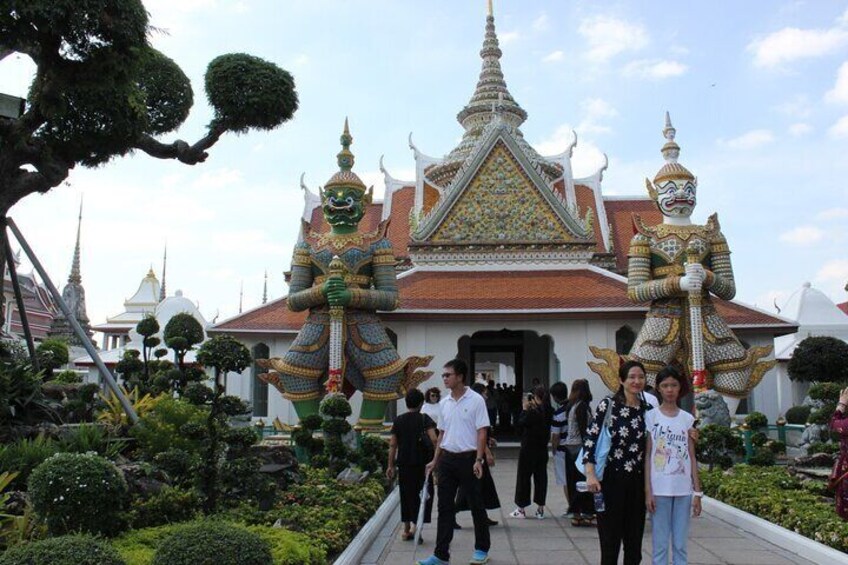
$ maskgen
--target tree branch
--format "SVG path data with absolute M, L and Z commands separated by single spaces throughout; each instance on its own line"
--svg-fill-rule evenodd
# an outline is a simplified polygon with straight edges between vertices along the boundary
M 181 140 L 177 140 L 169 144 L 163 143 L 148 135 L 144 135 L 137 140 L 134 147 L 143 151 L 153 157 L 163 159 L 176 159 L 184 163 L 191 165 L 204 162 L 208 155 L 206 150 L 213 146 L 224 132 L 223 128 L 213 126 L 207 135 L 193 145 Z

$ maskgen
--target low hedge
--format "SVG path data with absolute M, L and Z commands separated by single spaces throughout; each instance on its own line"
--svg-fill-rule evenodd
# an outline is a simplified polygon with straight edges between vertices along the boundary
M 232 527 L 245 529 L 259 535 L 271 548 L 272 565 L 325 565 L 327 561 L 326 552 L 321 546 L 307 536 L 286 529 L 260 525 L 248 525 L 232 523 Z M 198 522 L 188 522 L 134 530 L 113 540 L 113 545 L 128 565 L 150 565 L 157 550 L 168 537 Z
M 67 535 L 34 542 L 12 548 L 0 555 L 0 565 L 126 565 L 116 550 L 103 540 L 87 535 Z
M 709 496 L 843 552 L 848 552 L 848 522 L 842 520 L 836 513 L 832 502 L 822 498 L 820 488 L 789 475 L 784 467 L 754 467 L 746 465 L 738 465 L 727 471 L 704 471 L 701 475 L 704 492 Z

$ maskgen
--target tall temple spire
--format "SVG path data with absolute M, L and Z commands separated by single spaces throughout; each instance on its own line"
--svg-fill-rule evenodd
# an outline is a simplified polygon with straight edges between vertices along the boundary
M 166 286 L 166 277 L 167 255 L 167 242 L 164 248 L 163 260 L 162 279 L 160 289 L 159 302 L 163 301 L 167 297 Z
M 85 291 L 82 285 L 81 270 L 81 227 L 83 203 L 81 198 L 78 219 L 78 223 L 71 269 L 68 280 L 62 292 L 62 297 L 75 318 L 90 339 L 93 335 L 86 311 L 85 298 Z M 71 346 L 81 346 L 82 342 L 74 332 L 68 320 L 61 314 L 53 319 L 48 333 L 49 337 L 57 337 L 65 339 Z
M 520 126 L 527 118 L 527 112 L 518 105 L 508 90 L 500 64 L 500 59 L 502 55 L 495 29 L 492 2 L 488 1 L 488 14 L 486 20 L 484 41 L 480 54 L 482 61 L 482 66 L 476 88 L 469 102 L 457 115 L 457 119 L 466 130 L 476 129 L 483 126 L 494 118 L 493 109 L 497 106 L 501 111 L 503 120 L 515 127 Z
M 266 304 L 268 296 L 267 292 L 268 286 L 268 281 L 267 270 L 266 268 L 264 275 L 263 293 L 262 298 L 262 304 Z
M 242 280 L 240 288 L 239 301 L 239 313 L 240 315 L 243 311 L 243 280 Z
M 80 246 L 81 227 L 83 204 L 83 200 L 81 197 L 78 218 L 78 223 L 75 246 L 73 256 L 71 270 L 68 279 L 68 283 L 72 283 L 81 284 L 80 254 L 81 254 Z

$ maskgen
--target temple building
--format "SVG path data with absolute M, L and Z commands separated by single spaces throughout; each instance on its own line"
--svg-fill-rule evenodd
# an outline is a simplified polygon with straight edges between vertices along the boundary
M 442 363 L 458 355 L 470 361 L 474 372 L 509 380 L 525 390 L 535 378 L 544 384 L 588 377 L 595 399 L 607 393 L 603 384 L 587 367 L 589 344 L 628 352 L 647 312 L 647 306 L 633 304 L 627 297 L 627 250 L 633 233 L 633 214 L 638 214 L 645 223 L 661 224 L 661 214 L 649 196 L 604 196 L 603 179 L 606 164 L 587 177 L 574 178 L 571 159 L 577 136 L 555 156 L 541 156 L 525 139 L 520 128 L 529 115 L 509 92 L 500 64 L 501 55 L 493 15 L 487 15 L 480 74 L 471 98 L 456 117 L 464 131 L 461 142 L 442 157 L 430 157 L 408 140 L 415 162 L 415 180 L 397 180 L 379 163 L 385 179 L 385 198 L 370 205 L 358 229 L 373 233 L 384 220 L 396 256 L 400 302 L 396 311 L 380 313 L 400 356 L 434 355 L 430 368 L 438 375 Z M 282 297 L 214 325 L 208 332 L 230 334 L 247 344 L 255 358 L 281 356 L 289 347 L 308 314 L 291 312 Z M 796 331 L 793 322 L 740 303 L 714 299 L 718 311 L 746 346 L 771 345 L 775 336 Z M 255 366 L 247 378 L 230 378 L 230 391 L 254 402 L 254 417 L 276 417 L 292 423 L 296 416 L 289 402 L 254 376 L 263 370 Z M 320 197 L 301 183 L 305 198 L 301 238 L 318 237 L 329 230 L 322 213 Z M 760 408 L 756 389 L 746 408 Z M 420 387 L 443 386 L 437 376 Z M 351 400 L 357 412 L 357 392 Z M 656 108 L 659 123 L 664 109 Z M 764 381 L 776 379 L 773 370 Z
M 34 273 L 24 274 L 20 272 L 20 252 L 14 258 L 18 283 L 21 289 L 25 311 L 34 342 L 41 342 L 47 337 L 54 319 L 57 315 L 61 315 L 46 287 L 37 280 Z M 9 266 L 4 262 L 3 295 L 4 307 L 3 311 L 2 330 L 3 335 L 23 341 L 25 337 L 20 313 L 14 292 Z
M 92 327 L 93 331 L 102 332 L 104 336 L 102 350 L 110 350 L 125 345 L 129 340 L 129 333 L 146 315 L 154 313 L 157 305 L 166 297 L 162 296 L 164 285 L 160 285 L 159 281 L 151 268 L 139 284 L 138 288 L 134 294 L 124 302 L 124 311 L 116 315 L 108 317 L 105 323 Z
M 85 293 L 82 283 L 80 264 L 80 243 L 82 212 L 82 202 L 79 209 L 78 225 L 71 269 L 67 282 L 62 292 L 62 297 L 77 321 L 89 338 L 93 338 L 93 333 L 86 310 Z M 49 332 L 49 336 L 66 340 L 71 347 L 82 348 L 82 341 L 72 328 L 71 324 L 65 316 L 60 313 L 53 319 Z

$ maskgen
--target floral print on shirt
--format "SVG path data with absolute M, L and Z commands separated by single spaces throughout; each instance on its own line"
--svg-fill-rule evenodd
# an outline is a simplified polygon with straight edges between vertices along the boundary
M 595 447 L 608 407 L 612 405 L 609 425 L 610 429 L 611 445 L 605 469 L 615 472 L 638 473 L 644 472 L 643 459 L 646 445 L 645 424 L 644 417 L 646 406 L 630 407 L 625 404 L 617 402 L 611 397 L 607 397 L 600 402 L 587 431 L 587 437 L 584 443 L 584 463 L 595 463 Z

